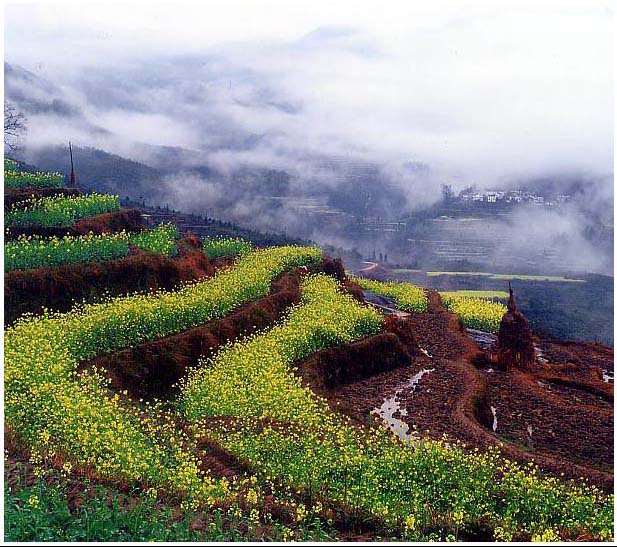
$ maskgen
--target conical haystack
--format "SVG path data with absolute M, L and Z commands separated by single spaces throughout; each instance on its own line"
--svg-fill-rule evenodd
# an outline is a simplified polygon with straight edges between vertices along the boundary
M 508 371 L 514 369 L 531 371 L 535 365 L 535 353 L 531 330 L 528 322 L 524 315 L 517 309 L 513 291 L 510 285 L 509 289 L 510 295 L 508 302 L 508 311 L 503 317 L 501 322 L 498 339 L 498 345 L 497 362 L 498 366 L 501 370 Z

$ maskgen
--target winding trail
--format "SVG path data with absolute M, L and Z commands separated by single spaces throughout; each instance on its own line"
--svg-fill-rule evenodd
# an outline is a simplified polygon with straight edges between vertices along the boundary
M 379 267 L 379 264 L 375 262 L 367 261 L 363 261 L 364 264 L 368 264 L 370 265 L 362 269 L 358 270 L 358 273 L 362 272 L 363 273 L 369 273 L 375 270 Z

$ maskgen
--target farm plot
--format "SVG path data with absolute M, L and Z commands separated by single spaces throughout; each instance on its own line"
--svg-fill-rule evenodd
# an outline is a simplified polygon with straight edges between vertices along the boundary
M 39 172 L 33 173 L 18 170 L 17 162 L 5 158 L 4 163 L 4 182 L 6 187 L 17 188 L 23 188 L 27 187 L 36 188 L 41 188 L 60 187 L 64 186 L 64 176 L 60 173 Z
M 204 238 L 202 244 L 202 249 L 205 255 L 209 258 L 216 258 L 244 254 L 251 251 L 254 247 L 251 243 L 239 238 Z
M 593 530 L 594 536 L 609 537 L 612 520 L 612 499 L 592 487 L 577 486 L 541 476 L 534 466 L 522 467 L 503 458 L 494 450 L 484 453 L 464 451 L 461 446 L 438 441 L 425 441 L 413 446 L 403 443 L 383 428 L 360 428 L 341 415 L 331 411 L 326 402 L 306 388 L 294 374 L 294 363 L 314 351 L 376 332 L 382 324 L 376 314 L 339 292 L 333 280 L 318 276 L 304 281 L 302 302 L 278 325 L 262 334 L 234 344 L 192 371 L 183 383 L 177 406 L 184 417 L 194 423 L 193 435 L 211 437 L 240 458 L 251 462 L 266 488 L 304 494 L 310 506 L 336 503 L 348 508 L 350 513 L 369 515 L 409 538 L 426 538 L 428 529 L 450 530 L 456 535 L 460 529 L 475 529 L 482 523 L 489 523 L 497 539 L 511 539 L 516 533 L 535 538 L 569 536 L 582 529 Z
M 466 296 L 461 296 L 456 294 L 440 293 L 444 305 L 447 309 L 460 317 L 466 327 L 489 332 L 495 333 L 499 331 L 501 320 L 507 309 L 502 303 L 486 299 Z
M 507 297 L 507 293 L 499 292 L 487 292 L 479 291 L 477 295 L 471 291 L 461 292 L 440 292 L 444 306 L 450 311 L 458 315 L 467 327 L 490 332 L 498 332 L 502 316 L 506 313 L 506 307 L 501 303 L 488 299 Z M 428 304 L 428 298 L 426 294 L 426 290 L 410 283 L 393 281 L 384 282 L 360 278 L 355 278 L 359 285 L 364 289 L 369 290 L 377 294 L 393 298 L 401 310 L 413 312 L 426 312 Z
M 22 317 L 5 330 L 5 428 L 26 447 L 33 466 L 61 468 L 63 480 L 76 474 L 106 485 L 133 485 L 150 501 L 161 497 L 181 501 L 181 510 L 208 514 L 243 503 L 253 527 L 263 520 L 273 526 L 273 514 L 257 511 L 281 500 L 294 525 L 327 519 L 339 514 L 344 522 L 367 522 L 379 534 L 414 540 L 455 539 L 487 529 L 494 539 L 573 539 L 583 535 L 606 540 L 612 538 L 613 498 L 592 487 L 545 477 L 532 465 L 523 467 L 503 458 L 496 450 L 478 453 L 453 442 L 422 440 L 413 445 L 401 441 L 383 427 L 365 426 L 338 412 L 300 376 L 302 361 L 324 350 L 381 336 L 389 321 L 371 307 L 341 290 L 351 287 L 334 261 L 325 265 L 319 248 L 287 246 L 254 250 L 245 240 L 205 240 L 200 257 L 238 256 L 232 266 L 205 280 L 189 283 L 176 290 L 150 292 L 77 307 L 68 312 Z M 205 325 L 220 330 L 220 339 L 230 341 L 192 364 L 178 384 L 160 392 L 166 400 L 132 398 L 99 367 L 83 367 L 84 363 L 165 338 L 172 345 L 174 336 Z M 164 256 L 176 252 L 176 230 L 170 226 L 148 231 L 50 239 L 20 239 L 9 246 L 10 267 L 103 260 L 134 245 Z M 117 196 L 91 195 L 34 199 L 22 208 L 12 206 L 7 213 L 8 226 L 69 226 L 77 220 L 120 208 Z M 269 295 L 274 278 L 295 267 L 296 287 L 294 295 L 275 295 L 280 308 L 271 307 L 254 321 L 252 330 L 215 321 L 231 315 L 238 307 Z M 361 287 L 394 298 L 403 310 L 422 313 L 429 309 L 426 290 L 406 283 L 383 283 L 359 279 Z M 499 315 L 494 303 L 479 299 L 470 310 L 468 300 L 454 299 L 459 314 L 466 323 L 478 315 L 484 322 Z M 234 471 L 216 474 L 203 461 L 222 452 Z M 309 267 L 318 262 L 321 274 L 309 275 Z M 281 529 L 282 539 L 289 539 L 287 529 Z
M 377 294 L 393 298 L 401 310 L 411 312 L 426 312 L 428 305 L 428 298 L 424 289 L 409 283 L 392 281 L 388 282 L 384 282 L 362 278 L 353 278 L 363 289 L 369 290 Z
M 46 227 L 68 227 L 76 221 L 104 213 L 120 210 L 119 196 L 93 193 L 85 196 L 54 196 L 35 199 L 27 203 L 22 207 L 18 204 L 5 213 L 5 227 L 39 226 Z
M 243 257 L 234 269 L 218 274 L 212 279 L 187 286 L 179 291 L 115 299 L 103 304 L 85 306 L 70 313 L 22 319 L 5 331 L 5 413 L 7 424 L 36 452 L 42 455 L 60 454 L 79 465 L 92 468 L 99 476 L 140 482 L 153 487 L 164 487 L 183 496 L 188 503 L 208 504 L 226 493 L 227 482 L 208 479 L 199 469 L 185 437 L 172 418 L 155 405 L 144 410 L 124 404 L 119 395 L 108 396 L 103 378 L 95 373 L 75 376 L 74 372 L 79 362 L 109 352 L 184 330 L 223 315 L 241 303 L 266 294 L 272 278 L 285 269 L 317 260 L 320 256 L 319 250 L 311 248 L 282 247 L 253 252 Z
M 4 251 L 4 261 L 5 272 L 10 271 L 91 262 L 98 262 L 116 259 L 126 256 L 129 251 L 129 244 L 154 253 L 166 256 L 172 256 L 177 253 L 175 240 L 178 236 L 178 229 L 172 225 L 162 225 L 153 229 L 134 234 L 129 234 L 124 231 L 108 234 L 96 235 L 92 233 L 84 236 L 71 236 L 44 238 L 33 236 L 23 236 L 15 240 L 5 242 Z

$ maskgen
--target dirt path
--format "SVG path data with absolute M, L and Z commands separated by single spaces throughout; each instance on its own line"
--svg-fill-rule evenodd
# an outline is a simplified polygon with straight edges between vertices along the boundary
M 370 265 L 366 267 L 359 270 L 358 269 L 359 274 L 360 272 L 365 273 L 369 273 L 374 270 L 375 270 L 379 267 L 378 263 L 369 261 L 365 261 L 362 263 Z

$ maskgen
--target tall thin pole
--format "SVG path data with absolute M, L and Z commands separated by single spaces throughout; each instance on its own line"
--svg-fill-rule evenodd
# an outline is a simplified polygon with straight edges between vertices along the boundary
M 70 141 L 69 140 L 69 145 L 70 157 L 71 165 L 70 186 L 72 188 L 77 188 L 77 184 L 76 177 L 74 169 L 73 157 L 72 152 L 72 146 Z

